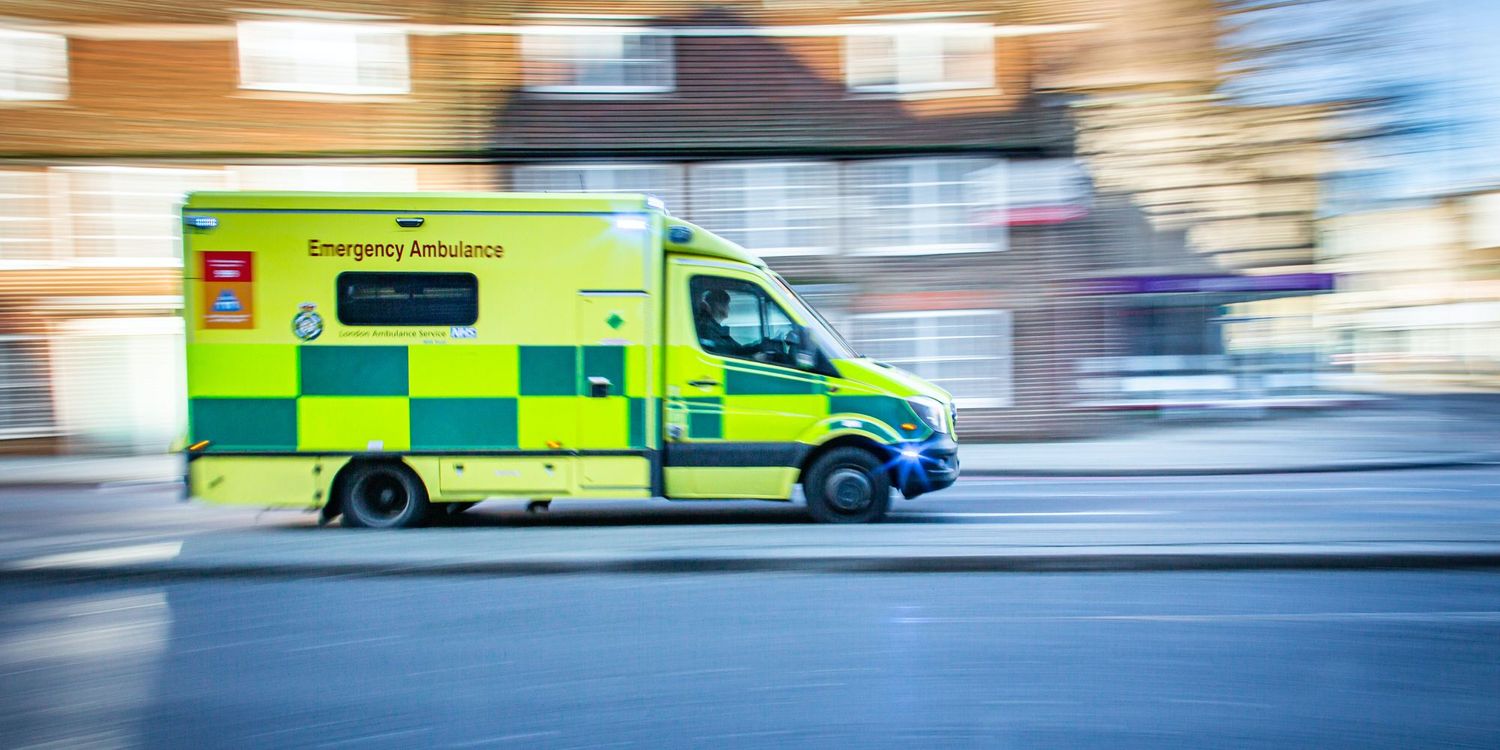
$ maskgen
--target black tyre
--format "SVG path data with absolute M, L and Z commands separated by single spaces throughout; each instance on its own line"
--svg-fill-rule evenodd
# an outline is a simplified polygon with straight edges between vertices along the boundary
M 342 523 L 348 527 L 383 528 L 403 528 L 421 525 L 426 519 L 429 506 L 425 487 L 419 478 L 404 465 L 387 463 L 369 463 L 355 466 L 342 484 Z
M 817 521 L 825 523 L 866 523 L 880 521 L 888 511 L 890 500 L 890 482 L 877 457 L 868 451 L 858 448 L 848 447 L 835 449 L 818 458 L 804 475 L 804 490 L 810 515 Z

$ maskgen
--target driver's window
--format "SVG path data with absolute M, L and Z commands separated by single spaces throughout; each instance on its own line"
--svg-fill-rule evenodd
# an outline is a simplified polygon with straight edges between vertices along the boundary
M 765 310 L 765 332 L 768 339 L 779 341 L 792 341 L 795 329 L 795 325 L 783 310 L 775 304 L 767 300 Z
M 692 278 L 690 285 L 696 333 L 703 350 L 711 354 L 795 366 L 795 326 L 787 314 L 758 286 L 740 279 L 699 275 Z

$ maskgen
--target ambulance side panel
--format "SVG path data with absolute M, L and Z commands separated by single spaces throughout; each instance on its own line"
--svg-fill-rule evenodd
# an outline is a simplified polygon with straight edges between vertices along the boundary
M 211 501 L 314 507 L 326 502 L 338 469 L 351 457 L 385 456 L 412 466 L 436 502 L 492 497 L 648 497 L 653 494 L 654 458 L 659 447 L 657 392 L 661 218 L 655 214 L 301 210 L 291 206 L 266 210 L 194 208 L 187 215 L 214 217 L 217 227 L 184 229 L 190 440 L 209 442 L 190 462 L 193 495 Z M 421 304 L 382 304 L 415 289 Z M 400 310 L 425 311 L 420 321 L 399 317 Z M 441 284 L 411 274 L 448 274 Z M 351 319 L 350 311 L 362 309 L 376 318 Z M 476 314 L 467 320 L 461 312 L 472 301 Z

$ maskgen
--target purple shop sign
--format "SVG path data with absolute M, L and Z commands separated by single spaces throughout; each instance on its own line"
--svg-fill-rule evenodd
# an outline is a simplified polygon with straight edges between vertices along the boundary
M 1118 277 L 1088 280 L 1079 284 L 1078 293 L 1086 295 L 1192 293 L 1291 292 L 1327 292 L 1335 289 L 1335 275 L 1327 273 L 1301 273 L 1291 274 L 1256 276 L 1227 275 L 1221 276 L 1162 276 Z

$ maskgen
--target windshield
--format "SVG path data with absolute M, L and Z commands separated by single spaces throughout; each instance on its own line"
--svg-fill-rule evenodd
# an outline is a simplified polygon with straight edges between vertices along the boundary
M 790 303 L 800 312 L 802 317 L 813 322 L 808 328 L 819 345 L 830 359 L 855 359 L 861 357 L 854 349 L 818 311 L 808 303 L 777 274 L 771 272 L 770 276 L 781 290 L 785 292 Z

